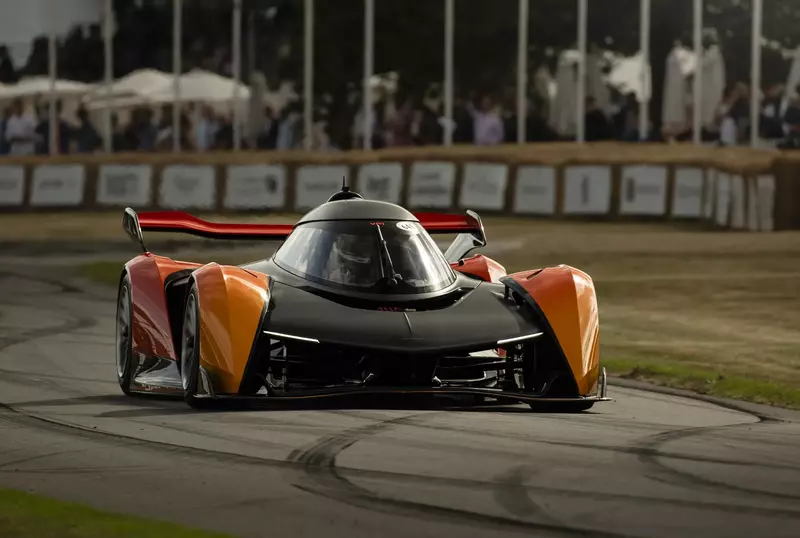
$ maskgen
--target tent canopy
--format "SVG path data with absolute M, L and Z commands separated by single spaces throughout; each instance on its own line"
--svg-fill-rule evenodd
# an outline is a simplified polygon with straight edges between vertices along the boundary
M 50 81 L 48 77 L 39 76 L 22 79 L 17 84 L 9 85 L 0 88 L 0 99 L 8 99 L 29 97 L 39 95 L 51 95 Z M 80 95 L 89 92 L 94 86 L 78 82 L 67 80 L 55 80 L 53 95 L 59 97 Z

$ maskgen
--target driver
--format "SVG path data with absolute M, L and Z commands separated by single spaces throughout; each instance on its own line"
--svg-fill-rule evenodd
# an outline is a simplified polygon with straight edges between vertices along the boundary
M 373 244 L 355 235 L 342 234 L 334 241 L 329 262 L 332 270 L 329 279 L 342 284 L 358 286 L 369 286 L 375 283 L 377 278 L 371 257 Z

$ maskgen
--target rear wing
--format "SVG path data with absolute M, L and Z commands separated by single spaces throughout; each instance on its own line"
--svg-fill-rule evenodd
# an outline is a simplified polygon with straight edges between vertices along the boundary
M 209 222 L 180 211 L 144 212 L 138 215 L 132 208 L 126 208 L 123 215 L 123 228 L 129 237 L 146 252 L 143 237 L 143 231 L 183 233 L 208 238 L 234 240 L 284 240 L 295 227 L 291 224 L 246 224 Z M 447 251 L 452 256 L 459 255 L 452 261 L 457 261 L 472 249 L 486 245 L 484 229 L 479 216 L 472 211 L 467 211 L 465 215 L 453 215 L 437 213 L 419 213 L 415 215 L 426 230 L 432 234 L 459 234 Z

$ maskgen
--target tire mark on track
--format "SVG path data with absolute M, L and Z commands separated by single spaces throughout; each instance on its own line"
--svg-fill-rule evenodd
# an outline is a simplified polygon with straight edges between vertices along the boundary
M 430 413 L 421 413 L 382 421 L 362 427 L 348 430 L 341 433 L 325 437 L 304 449 L 296 449 L 286 460 L 304 465 L 306 477 L 310 479 L 312 485 L 294 484 L 297 488 L 309 493 L 375 512 L 412 517 L 424 516 L 435 517 L 459 524 L 471 523 L 491 527 L 509 528 L 527 532 L 534 530 L 549 532 L 556 534 L 605 538 L 625 538 L 630 535 L 567 526 L 559 523 L 534 522 L 413 501 L 382 496 L 355 484 L 339 473 L 336 464 L 338 455 L 362 439 L 388 430 L 397 425 L 414 425 L 415 421 Z M 535 515 L 542 518 L 542 510 L 534 504 Z

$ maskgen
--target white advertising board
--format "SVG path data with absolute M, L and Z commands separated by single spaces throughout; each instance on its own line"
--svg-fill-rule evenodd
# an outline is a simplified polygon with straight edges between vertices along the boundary
M 286 201 L 286 167 L 282 165 L 228 165 L 226 172 L 226 180 L 223 207 L 230 209 L 271 209 L 284 208 Z
M 675 170 L 671 216 L 678 218 L 700 218 L 703 214 L 703 194 L 705 170 L 700 168 L 690 167 L 677 167 Z
M 611 170 L 609 166 L 570 166 L 565 169 L 565 176 L 563 210 L 565 214 L 573 214 L 596 215 L 606 214 L 610 213 L 611 195 Z
M 759 229 L 762 231 L 772 231 L 774 228 L 774 214 L 775 194 L 776 188 L 774 175 L 762 175 L 757 178 Z
M 304 210 L 314 208 L 324 203 L 335 193 L 341 190 L 343 179 L 350 174 L 346 165 L 306 165 L 297 169 L 296 176 L 295 209 Z M 351 182 L 348 177 L 348 185 Z
M 6 166 L 0 166 L 0 206 L 21 206 L 24 201 L 24 167 L 17 165 L 8 165 Z
M 30 204 L 33 206 L 78 206 L 84 201 L 85 171 L 84 166 L 77 164 L 67 164 L 65 165 L 40 165 L 34 169 Z
M 727 226 L 729 221 L 731 202 L 731 178 L 729 174 L 718 171 L 716 179 L 714 214 L 714 222 L 719 226 Z
M 631 165 L 622 167 L 622 178 L 620 208 L 620 213 L 626 215 L 665 215 L 667 208 L 667 170 L 666 166 L 642 165 Z
M 513 204 L 513 210 L 516 213 L 553 215 L 556 211 L 556 169 L 550 166 L 529 165 L 518 167 Z
M 357 177 L 356 191 L 366 199 L 383 201 L 397 204 L 401 204 L 401 196 L 403 181 L 403 169 L 400 163 L 371 163 L 360 166 Z
M 187 208 L 208 209 L 215 207 L 216 185 L 214 167 L 207 165 L 169 165 L 162 170 L 159 200 L 159 205 L 166 208 L 183 209 Z
M 137 207 L 150 206 L 152 187 L 152 167 L 148 165 L 128 165 L 108 164 L 101 166 L 98 173 L 97 196 L 97 202 L 101 205 L 113 205 Z
M 456 168 L 454 163 L 446 162 L 414 162 L 411 168 L 408 196 L 408 207 L 417 208 L 423 207 L 430 208 L 447 208 L 452 207 Z
M 730 226 L 734 229 L 743 229 L 745 226 L 745 185 L 743 176 L 739 175 L 733 175 L 730 180 L 731 182 L 731 190 L 730 199 L 731 207 Z
M 461 187 L 459 205 L 464 208 L 500 211 L 505 208 L 505 201 L 508 178 L 508 165 L 495 163 L 465 163 L 464 168 L 464 177 Z

